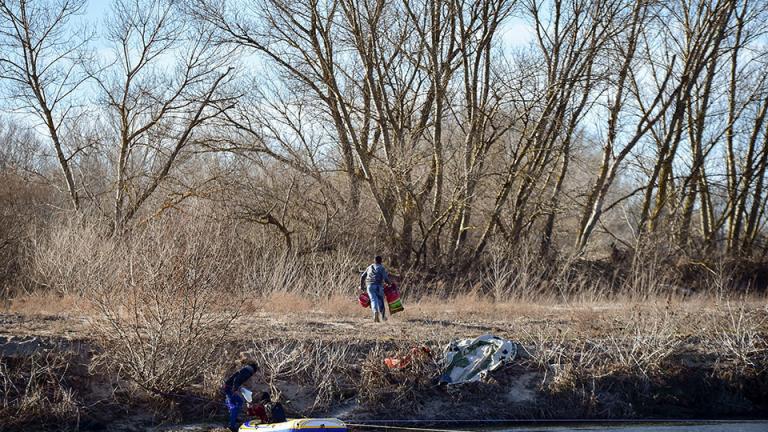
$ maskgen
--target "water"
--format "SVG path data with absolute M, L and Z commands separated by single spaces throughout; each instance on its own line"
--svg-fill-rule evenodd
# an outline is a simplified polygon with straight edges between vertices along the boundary
M 729 421 L 727 422 L 694 422 L 656 423 L 630 424 L 580 424 L 563 426 L 547 427 L 495 428 L 487 432 L 559 432 L 572 431 L 587 432 L 591 431 L 604 432 L 725 432 L 768 432 L 768 421 Z
M 594 431 L 599 432 L 768 432 L 768 421 L 762 420 L 760 421 L 719 421 L 681 422 L 616 423 L 612 424 L 600 423 L 576 423 L 553 426 L 540 426 L 498 427 L 481 429 L 460 427 L 440 429 L 424 428 L 423 431 L 468 432 L 586 432 Z M 209 424 L 177 425 L 176 426 L 152 429 L 159 432 L 206 432 L 223 430 L 223 423 Z M 417 432 L 423 429 L 418 427 L 403 428 L 387 427 L 378 428 L 372 425 L 364 428 L 354 427 L 350 429 L 359 432 Z

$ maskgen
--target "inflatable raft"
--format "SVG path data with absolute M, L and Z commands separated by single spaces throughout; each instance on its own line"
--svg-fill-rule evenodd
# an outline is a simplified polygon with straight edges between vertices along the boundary
M 344 422 L 337 419 L 327 418 L 311 419 L 294 419 L 279 423 L 263 424 L 256 420 L 251 420 L 246 422 L 239 428 L 239 432 L 331 432 L 347 432 L 347 428 Z

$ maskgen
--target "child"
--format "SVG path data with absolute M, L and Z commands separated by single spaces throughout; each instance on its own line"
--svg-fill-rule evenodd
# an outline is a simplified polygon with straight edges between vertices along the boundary
M 267 392 L 263 392 L 257 403 L 249 408 L 247 412 L 249 416 L 258 417 L 262 423 L 278 423 L 287 421 L 282 405 L 278 402 L 272 402 L 270 394 Z

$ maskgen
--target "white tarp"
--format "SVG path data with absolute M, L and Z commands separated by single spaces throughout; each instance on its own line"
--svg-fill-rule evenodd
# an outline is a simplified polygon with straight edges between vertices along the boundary
M 452 341 L 445 349 L 443 362 L 444 368 L 440 381 L 449 384 L 456 384 L 477 381 L 483 378 L 490 372 L 509 362 L 513 361 L 517 353 L 517 343 L 491 335 L 484 335 L 477 338 Z

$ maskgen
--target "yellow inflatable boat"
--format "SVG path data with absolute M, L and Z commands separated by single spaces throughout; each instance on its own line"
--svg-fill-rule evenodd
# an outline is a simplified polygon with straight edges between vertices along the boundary
M 347 427 L 342 421 L 332 418 L 310 418 L 308 419 L 292 419 L 285 422 L 278 423 L 264 424 L 260 423 L 259 420 L 251 420 L 246 422 L 239 428 L 239 432 L 347 432 Z

